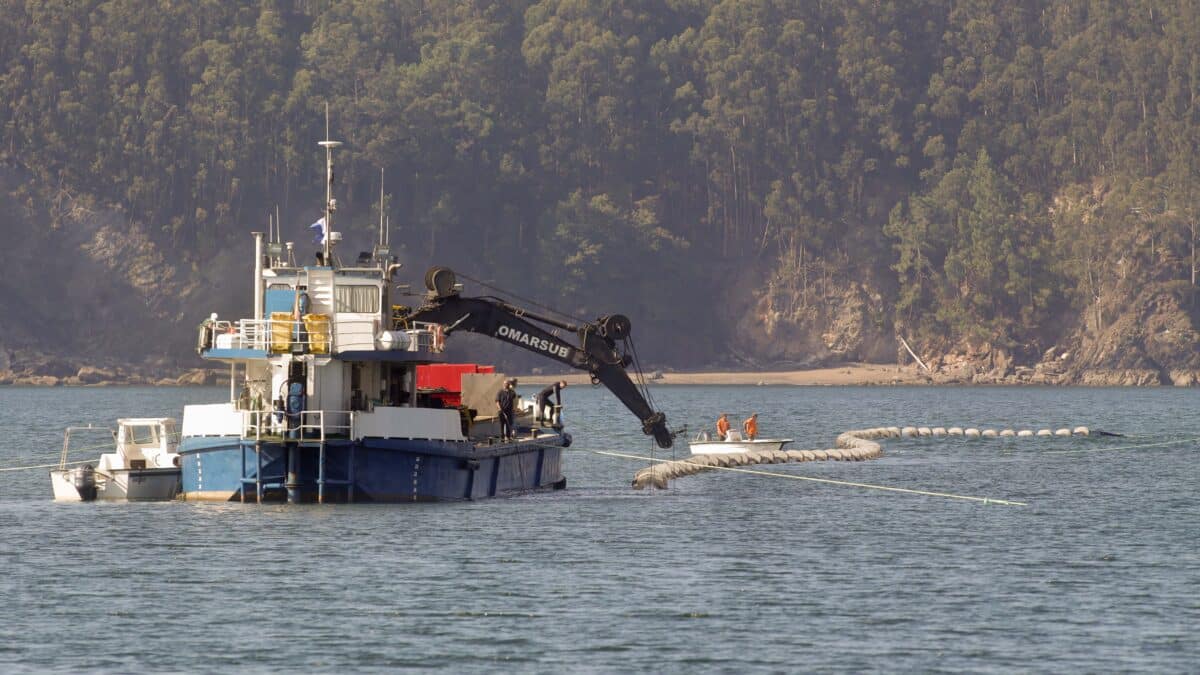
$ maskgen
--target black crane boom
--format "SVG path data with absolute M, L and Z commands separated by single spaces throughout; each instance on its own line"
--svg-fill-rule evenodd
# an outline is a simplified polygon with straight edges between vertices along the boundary
M 462 297 L 457 290 L 454 273 L 445 267 L 434 267 L 426 275 L 426 285 L 430 292 L 423 305 L 407 315 L 409 320 L 446 325 L 446 334 L 459 330 L 474 332 L 523 348 L 577 369 L 589 372 L 594 381 L 604 385 L 632 412 L 641 420 L 644 433 L 652 436 L 661 448 L 670 448 L 673 442 L 673 435 L 667 428 L 665 415 L 651 407 L 626 370 L 633 361 L 618 349 L 618 343 L 629 336 L 631 325 L 628 318 L 620 314 L 601 317 L 596 321 L 577 325 L 534 313 L 502 300 L 486 297 Z M 533 322 L 546 324 L 572 332 L 579 337 L 579 345 L 573 345 Z

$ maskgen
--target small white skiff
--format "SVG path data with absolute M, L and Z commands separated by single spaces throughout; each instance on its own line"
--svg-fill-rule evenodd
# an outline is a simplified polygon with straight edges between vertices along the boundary
M 178 437 L 174 418 L 127 418 L 118 420 L 118 431 L 100 427 L 68 427 L 65 433 L 60 467 L 49 472 L 55 501 L 125 500 L 130 501 L 165 501 L 174 499 L 179 494 L 181 473 L 177 451 Z M 105 432 L 110 438 L 108 443 L 115 443 L 115 452 L 101 454 L 96 466 L 89 464 L 70 468 L 68 461 L 72 433 L 90 432 Z
M 790 443 L 794 439 L 744 439 L 740 431 L 730 430 L 727 435 L 725 440 L 715 440 L 706 432 L 702 432 L 689 443 L 692 455 L 709 454 L 727 454 L 781 450 L 785 444 Z

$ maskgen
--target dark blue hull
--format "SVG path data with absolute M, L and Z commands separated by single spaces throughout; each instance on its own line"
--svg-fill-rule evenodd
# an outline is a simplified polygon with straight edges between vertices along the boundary
M 403 439 L 326 440 L 323 450 L 317 441 L 258 441 L 227 437 L 184 438 L 179 450 L 182 460 L 182 498 L 186 500 L 231 501 L 362 502 L 404 502 L 478 499 L 534 490 L 564 487 L 561 458 L 564 437 L 549 433 L 538 438 L 493 445 L 477 445 L 467 442 Z

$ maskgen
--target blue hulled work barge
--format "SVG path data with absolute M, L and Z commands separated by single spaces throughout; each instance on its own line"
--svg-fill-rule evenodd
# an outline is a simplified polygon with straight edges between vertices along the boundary
M 518 410 L 515 439 L 501 435 L 494 402 L 505 378 L 486 369 L 464 374 L 451 398 L 419 387 L 418 369 L 444 362 L 444 341 L 456 330 L 484 334 L 591 374 L 593 382 L 607 386 L 642 422 L 643 430 L 665 448 L 673 442 L 663 414 L 652 409 L 643 383 L 631 379 L 630 321 L 621 315 L 604 316 L 591 323 L 544 317 L 494 297 L 463 297 L 453 271 L 434 267 L 424 276 L 428 292 L 416 309 L 392 303 L 400 297 L 393 278 L 400 268 L 390 254 L 384 227 L 374 251 L 360 255 L 352 266 L 341 266 L 335 248 L 332 150 L 340 144 L 325 140 L 328 180 L 324 218 L 318 222 L 322 248 L 315 265 L 296 265 L 291 242 L 285 245 L 277 233 L 254 233 L 254 308 L 252 317 L 228 321 L 213 315 L 201 326 L 198 347 L 201 357 L 230 364 L 230 401 L 218 404 L 190 405 L 184 408 L 180 445 L 183 500 L 322 502 L 399 502 L 472 499 L 564 486 L 562 450 L 571 443 L 558 410 Z

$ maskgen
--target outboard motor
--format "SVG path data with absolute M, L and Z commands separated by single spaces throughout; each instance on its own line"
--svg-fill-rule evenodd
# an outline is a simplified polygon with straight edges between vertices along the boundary
M 76 468 L 73 473 L 74 485 L 79 494 L 81 499 L 86 502 L 95 500 L 97 496 L 97 489 L 94 469 L 89 463 L 83 466 Z

